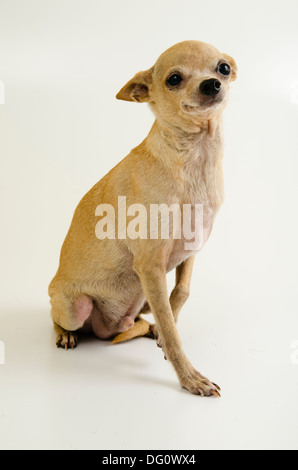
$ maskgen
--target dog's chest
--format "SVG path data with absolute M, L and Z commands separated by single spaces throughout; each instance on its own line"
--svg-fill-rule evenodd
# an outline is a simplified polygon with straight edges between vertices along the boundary
M 198 149 L 194 149 L 193 154 L 185 162 L 181 169 L 181 178 L 183 182 L 182 208 L 183 218 L 181 237 L 174 240 L 173 247 L 169 260 L 168 269 L 172 269 L 190 256 L 200 251 L 208 239 L 211 232 L 215 217 L 221 205 L 223 198 L 223 182 L 221 150 L 220 142 L 217 140 L 212 142 L 207 142 L 205 146 L 203 141 Z

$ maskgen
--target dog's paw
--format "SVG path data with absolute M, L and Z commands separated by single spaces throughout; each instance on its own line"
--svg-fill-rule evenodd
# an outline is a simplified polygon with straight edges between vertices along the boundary
M 60 347 L 65 349 L 66 350 L 69 348 L 73 349 L 77 346 L 78 340 L 78 336 L 75 332 L 65 331 L 64 333 L 58 334 L 56 340 L 56 344 L 58 348 Z
M 193 369 L 188 375 L 183 377 L 184 378 L 180 380 L 181 386 L 196 395 L 211 397 L 219 397 L 221 396 L 219 392 L 220 391 L 220 387 L 214 383 L 211 382 L 197 371 Z
M 149 336 L 153 339 L 155 339 L 158 347 L 162 348 L 162 342 L 158 332 L 157 327 L 155 324 L 151 324 L 153 325 L 150 325 L 150 331 L 148 335 Z

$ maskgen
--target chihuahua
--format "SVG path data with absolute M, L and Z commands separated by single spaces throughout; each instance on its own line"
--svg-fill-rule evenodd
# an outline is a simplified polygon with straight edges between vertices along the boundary
M 57 338 L 56 345 L 65 349 L 76 347 L 80 332 L 92 332 L 101 339 L 114 338 L 115 343 L 139 336 L 152 335 L 162 348 L 165 356 L 172 364 L 182 387 L 199 396 L 220 396 L 219 387 L 197 371 L 184 353 L 176 325 L 179 313 L 188 296 L 195 255 L 208 238 L 216 215 L 223 201 L 223 180 L 222 163 L 223 153 L 222 130 L 222 114 L 227 102 L 230 82 L 236 79 L 237 67 L 232 57 L 219 52 L 215 47 L 199 41 L 185 41 L 175 45 L 164 52 L 150 69 L 137 73 L 119 92 L 115 98 L 122 100 L 148 103 L 156 119 L 147 137 L 85 195 L 75 211 L 69 231 L 62 247 L 58 271 L 48 288 L 52 306 L 51 313 Z M 155 236 L 129 237 L 125 231 L 128 222 L 119 217 L 119 196 L 124 197 L 127 204 L 140 204 L 150 213 L 150 205 L 189 206 L 193 215 L 196 205 L 203 208 L 202 230 L 203 238 L 200 248 L 186 249 L 184 235 L 180 238 L 174 236 L 174 223 L 169 223 L 169 237 Z M 107 206 L 112 206 L 118 236 L 97 236 L 95 228 L 98 216 L 106 213 L 106 225 L 112 221 L 108 214 Z M 167 288 L 166 273 L 175 268 L 176 272 L 175 286 L 169 298 Z M 156 324 L 151 325 L 138 315 L 151 311 Z

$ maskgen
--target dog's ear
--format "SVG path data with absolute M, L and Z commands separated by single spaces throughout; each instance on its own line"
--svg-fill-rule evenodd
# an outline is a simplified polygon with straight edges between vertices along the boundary
M 237 76 L 237 69 L 238 71 L 237 65 L 234 59 L 230 56 L 226 54 L 223 54 L 223 56 L 227 61 L 231 67 L 232 74 L 231 75 L 231 79 L 232 81 L 236 80 Z
M 150 93 L 152 82 L 153 67 L 147 70 L 137 73 L 118 93 L 116 96 L 117 99 L 128 101 L 143 102 L 150 102 Z

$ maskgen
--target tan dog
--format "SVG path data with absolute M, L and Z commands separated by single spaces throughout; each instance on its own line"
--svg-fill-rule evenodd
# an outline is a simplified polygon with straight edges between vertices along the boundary
M 227 103 L 230 81 L 236 78 L 237 67 L 233 59 L 207 44 L 195 41 L 185 41 L 170 48 L 161 55 L 154 66 L 148 70 L 137 74 L 118 93 L 117 98 L 128 101 L 148 102 L 156 118 L 148 137 L 90 190 L 78 205 L 61 251 L 59 270 L 49 286 L 52 308 L 52 317 L 57 335 L 57 345 L 65 348 L 77 346 L 78 331 L 92 331 L 100 338 L 109 338 L 121 333 L 114 341 L 120 341 L 148 333 L 149 324 L 137 315 L 151 309 L 156 323 L 151 329 L 162 346 L 167 359 L 172 363 L 182 386 L 195 394 L 210 396 L 219 396 L 219 387 L 198 372 L 189 361 L 183 350 L 176 326 L 178 315 L 189 294 L 189 288 L 195 252 L 185 249 L 185 238 L 175 239 L 173 222 L 169 226 L 170 234 L 169 238 L 133 238 L 119 236 L 123 221 L 118 218 L 118 196 L 125 196 L 127 206 L 136 203 L 142 204 L 150 212 L 151 204 L 186 205 L 204 204 L 203 243 L 207 240 L 223 198 L 222 152 L 222 112 Z M 98 239 L 95 234 L 95 228 L 98 221 L 97 207 L 103 204 L 112 205 L 115 210 L 116 230 L 119 237 Z M 176 267 L 176 284 L 169 299 L 167 290 L 166 273 Z

